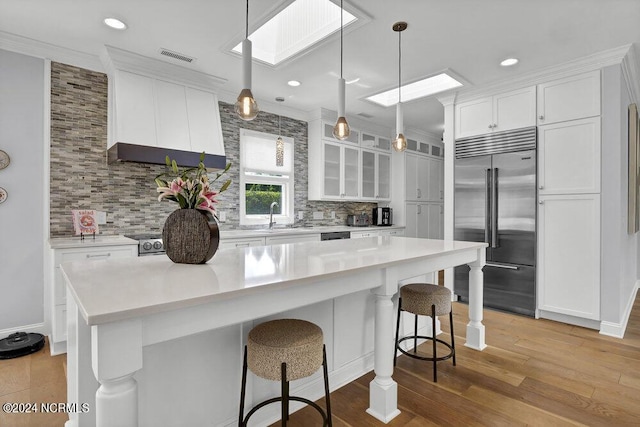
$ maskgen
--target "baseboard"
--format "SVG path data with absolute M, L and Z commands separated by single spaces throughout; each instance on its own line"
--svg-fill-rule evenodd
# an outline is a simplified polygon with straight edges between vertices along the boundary
M 8 336 L 16 332 L 39 333 L 43 335 L 47 335 L 44 323 L 40 323 L 36 324 L 28 325 L 15 328 L 0 330 L 0 339 L 6 338 Z
M 601 323 L 600 330 L 600 334 L 622 339 L 623 338 L 633 306 L 637 295 L 638 290 L 640 287 L 640 280 L 638 280 L 635 285 L 627 304 L 624 313 L 622 313 L 622 322 L 618 323 L 603 321 Z

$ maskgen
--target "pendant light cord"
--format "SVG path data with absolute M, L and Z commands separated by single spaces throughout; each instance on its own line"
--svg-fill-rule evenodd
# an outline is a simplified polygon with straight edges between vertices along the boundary
M 343 0 L 341 0 L 341 10 L 340 23 L 341 21 L 340 30 L 340 77 L 342 80 L 343 76 Z
M 247 0 L 246 3 L 246 24 L 245 29 L 246 27 L 245 35 L 245 39 L 248 39 L 248 25 L 249 7 L 249 0 Z
M 398 92 L 399 90 L 398 97 L 399 103 L 401 103 L 401 37 L 402 31 L 398 31 L 399 37 L 399 57 L 398 55 L 399 60 L 399 64 L 398 69 L 399 67 L 398 80 Z

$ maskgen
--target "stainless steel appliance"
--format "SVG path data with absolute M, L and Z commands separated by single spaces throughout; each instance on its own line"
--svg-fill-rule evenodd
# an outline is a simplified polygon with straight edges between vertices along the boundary
M 371 221 L 370 220 L 369 215 L 363 212 L 359 215 L 348 215 L 347 218 L 347 225 L 349 226 L 362 227 L 366 227 L 371 225 Z
M 321 241 L 330 240 L 346 239 L 350 239 L 350 233 L 349 231 L 345 231 L 343 232 L 327 232 L 321 233 Z
M 455 160 L 454 227 L 454 238 L 458 240 L 487 242 L 486 265 L 484 269 L 484 306 L 531 316 L 535 315 L 536 213 L 536 127 L 522 129 L 456 140 Z M 454 291 L 462 301 L 468 301 L 468 266 L 455 268 Z
M 372 222 L 373 225 L 384 226 L 391 226 L 393 221 L 393 212 L 392 208 L 388 207 L 377 207 L 373 209 Z
M 162 236 L 159 234 L 137 234 L 135 235 L 126 235 L 124 236 L 138 241 L 138 256 L 157 255 L 161 255 L 166 253 L 163 245 Z

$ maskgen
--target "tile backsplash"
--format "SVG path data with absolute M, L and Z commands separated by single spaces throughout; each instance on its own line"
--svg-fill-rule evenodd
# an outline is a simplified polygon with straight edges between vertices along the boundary
M 158 202 L 154 177 L 164 171 L 164 166 L 123 162 L 107 164 L 106 154 L 107 142 L 107 75 L 53 61 L 51 65 L 51 136 L 50 159 L 50 237 L 65 237 L 73 235 L 71 209 L 93 209 L 107 212 L 107 224 L 99 225 L 101 234 L 157 233 L 162 231 L 165 219 L 177 206 L 171 202 Z M 241 128 L 276 134 L 280 125 L 282 135 L 294 138 L 295 149 L 295 201 L 296 219 L 299 211 L 304 212 L 304 220 L 296 220 L 296 226 L 332 225 L 345 225 L 347 214 L 370 212 L 376 203 L 307 201 L 307 122 L 262 112 L 252 122 L 244 122 L 234 114 L 233 105 L 220 102 L 221 122 L 227 160 L 237 166 L 239 161 L 239 136 Z M 218 208 L 226 213 L 226 221 L 220 225 L 222 230 L 239 228 L 239 176 L 237 167 L 232 167 L 228 176 L 234 182 L 219 198 Z M 313 212 L 323 212 L 324 220 L 313 220 Z M 330 218 L 330 212 L 335 212 L 335 219 Z

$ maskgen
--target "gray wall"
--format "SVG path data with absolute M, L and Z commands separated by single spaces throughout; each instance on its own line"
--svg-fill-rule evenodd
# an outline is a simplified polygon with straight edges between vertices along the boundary
M 601 256 L 602 260 L 601 283 L 601 320 L 619 324 L 628 305 L 638 277 L 638 257 L 639 233 L 630 236 L 627 232 L 628 168 L 628 149 L 627 110 L 631 100 L 619 65 L 602 68 L 602 119 L 601 220 Z
M 10 166 L 0 171 L 0 184 L 8 193 L 8 198 L 0 207 L 0 331 L 44 322 L 43 301 L 44 280 L 43 265 L 45 223 L 43 219 L 45 194 L 44 185 L 44 60 L 11 52 L 0 50 L 0 149 L 8 153 L 11 159 Z
M 107 211 L 108 223 L 99 227 L 102 234 L 128 234 L 161 231 L 166 217 L 178 206 L 170 202 L 158 202 L 154 177 L 164 170 L 164 166 L 129 163 L 106 164 L 107 127 L 107 76 L 103 74 L 64 64 L 52 63 L 51 90 L 51 178 L 50 231 L 51 237 L 73 236 L 70 210 L 82 208 Z M 295 210 L 304 212 L 305 220 L 296 220 L 296 226 L 329 225 L 344 225 L 348 214 L 371 210 L 376 205 L 370 203 L 314 202 L 307 200 L 307 122 L 281 117 L 281 134 L 295 139 Z M 262 111 L 254 121 L 245 122 L 236 117 L 232 105 L 220 102 L 221 123 L 227 159 L 233 164 L 229 177 L 234 181 L 231 187 L 219 197 L 218 208 L 226 212 L 227 221 L 220 226 L 222 231 L 239 227 L 239 177 L 238 172 L 240 128 L 244 128 L 278 134 L 279 116 Z M 312 219 L 312 211 L 323 211 L 325 219 L 318 221 Z M 331 211 L 336 211 L 336 219 L 328 219 Z

